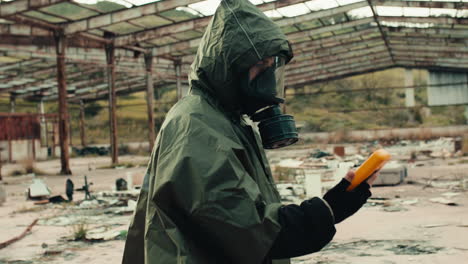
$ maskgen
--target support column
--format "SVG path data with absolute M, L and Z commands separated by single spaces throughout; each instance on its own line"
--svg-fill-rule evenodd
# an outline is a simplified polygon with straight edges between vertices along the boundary
M 116 107 L 116 100 L 115 77 L 115 51 L 114 44 L 112 43 L 110 44 L 106 44 L 105 49 L 106 53 L 107 65 L 108 91 L 109 99 L 109 116 L 110 136 L 111 152 L 112 164 L 118 164 L 118 153 L 117 130 Z M 108 35 L 107 37 L 113 37 Z
M 57 68 L 58 95 L 59 103 L 59 132 L 60 148 L 61 170 L 60 174 L 70 175 L 71 173 L 69 162 L 68 142 L 69 132 L 68 118 L 67 95 L 66 81 L 65 62 L 66 38 L 63 32 L 55 31 L 54 34 L 56 46 Z
M 47 129 L 45 119 L 44 103 L 42 99 L 41 99 L 38 105 L 38 112 L 40 115 L 39 119 L 40 121 L 40 134 L 41 132 L 40 138 L 41 146 L 46 144 L 47 134 Z
M 154 144 L 155 138 L 155 134 L 154 109 L 154 91 L 152 70 L 153 62 L 153 54 L 145 54 L 146 79 L 146 85 L 147 91 L 146 89 L 148 120 L 148 125 L 149 129 L 148 133 L 149 147 L 150 152 L 152 151 Z
M 10 113 L 15 113 L 16 100 L 15 96 L 11 95 L 10 96 Z
M 181 78 L 180 79 L 181 71 L 181 65 L 180 61 L 174 61 L 175 72 L 176 74 L 176 80 L 177 94 L 177 98 L 179 101 L 182 97 L 182 93 Z
M 409 108 L 413 108 L 415 105 L 414 89 L 414 85 L 412 69 L 405 69 L 405 87 L 411 87 L 405 89 L 405 106 Z M 414 123 L 415 121 L 415 113 L 410 109 L 408 109 L 408 112 L 409 122 Z
M 408 107 L 414 107 L 415 105 L 414 88 L 414 83 L 413 78 L 412 69 L 405 69 L 405 86 L 408 87 L 412 87 L 410 88 L 406 88 L 405 91 L 405 106 Z
M 80 100 L 80 124 L 79 122 L 80 128 L 80 135 L 81 143 L 82 147 L 85 147 L 87 144 L 86 145 L 85 127 L 85 108 L 83 100 Z

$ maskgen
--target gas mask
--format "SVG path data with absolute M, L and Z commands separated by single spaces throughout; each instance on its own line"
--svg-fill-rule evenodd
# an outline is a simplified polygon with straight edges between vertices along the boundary
M 284 103 L 284 79 L 285 59 L 279 55 L 265 59 L 257 64 L 261 72 L 252 80 L 249 79 L 249 70 L 246 75 L 241 77 L 241 90 L 244 97 L 242 105 L 243 113 L 249 115 L 253 122 L 257 122 L 264 149 L 274 149 L 284 147 L 292 144 L 298 141 L 298 134 L 293 117 L 290 115 L 283 115 L 279 104 Z

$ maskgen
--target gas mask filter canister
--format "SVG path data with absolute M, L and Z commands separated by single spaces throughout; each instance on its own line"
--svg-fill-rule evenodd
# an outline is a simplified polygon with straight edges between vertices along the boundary
M 254 114 L 251 118 L 255 122 L 259 122 L 258 126 L 260 134 L 262 139 L 263 147 L 266 149 L 275 149 L 285 147 L 293 144 L 298 141 L 298 134 L 293 117 L 290 115 L 286 115 L 282 114 L 279 104 L 277 104 L 264 109 Z

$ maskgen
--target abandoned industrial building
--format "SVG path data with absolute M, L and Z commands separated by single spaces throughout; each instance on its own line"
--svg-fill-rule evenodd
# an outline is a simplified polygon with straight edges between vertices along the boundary
M 231 190 L 227 183 L 202 182 L 214 171 L 196 158 L 209 159 L 211 168 L 226 166 L 236 156 L 232 171 L 241 170 L 261 187 L 246 191 L 251 197 L 257 190 L 264 204 L 264 222 L 249 222 L 251 215 L 238 222 L 232 240 L 244 244 L 243 232 L 252 226 L 265 225 L 267 235 L 256 241 L 257 229 L 247 234 L 252 251 L 247 260 L 224 251 L 221 258 L 236 263 L 278 263 L 276 259 L 292 257 L 291 263 L 464 263 L 468 257 L 468 173 L 468 0 L 36 0 L 0 0 L 0 220 L 0 263 L 114 263 L 131 258 L 140 263 L 159 263 L 156 259 L 177 261 L 204 256 L 205 252 L 191 255 L 193 249 L 169 211 L 155 200 L 173 198 L 155 180 L 168 160 L 185 160 L 168 167 L 177 179 L 184 178 L 184 187 L 176 191 L 191 196 L 192 207 L 197 213 L 218 214 L 196 223 L 202 230 L 207 222 L 216 225 L 235 214 L 198 207 L 206 197 L 217 199 L 218 187 L 226 184 L 224 191 Z M 322 197 L 336 222 L 339 215 L 330 194 L 350 170 L 363 170 L 369 157 L 383 149 L 387 152 L 366 176 L 372 195 L 363 192 L 359 212 L 338 225 L 335 237 L 313 252 L 304 250 L 307 254 L 276 254 L 267 250 L 279 248 L 269 232 L 283 225 L 277 213 L 270 217 L 269 196 L 277 194 L 284 207 Z M 204 119 L 169 121 L 186 111 L 207 111 L 209 105 L 222 105 L 220 112 L 224 114 L 224 102 L 190 104 L 182 101 L 191 96 L 222 97 L 222 91 L 204 87 L 220 83 L 227 87 L 246 76 L 239 74 L 230 79 L 229 74 L 248 61 L 249 54 L 255 54 L 259 63 L 274 57 L 274 70 L 285 69 L 280 77 L 274 76 L 276 102 L 267 101 L 255 110 L 236 109 L 247 121 L 239 131 L 251 126 L 261 134 L 244 139 L 236 129 L 226 130 L 217 115 L 205 114 L 213 128 L 203 127 L 191 130 Z M 143 252 L 131 254 L 124 241 L 132 241 L 138 213 L 146 215 L 145 232 L 159 228 L 177 245 L 177 250 L 145 241 Z M 294 116 L 293 128 L 275 127 L 273 134 L 282 129 L 282 142 L 269 143 L 257 114 L 274 108 L 273 118 Z M 248 72 L 247 89 L 264 85 L 266 81 L 254 85 L 250 71 L 256 63 L 242 69 Z M 262 188 L 257 174 L 266 176 L 274 187 Z M 219 224 L 222 238 L 230 240 L 229 227 Z M 244 37 L 255 52 L 242 51 Z M 239 88 L 244 99 L 259 98 Z M 159 218 L 148 220 L 152 205 Z M 189 105 L 182 110 L 169 110 L 175 105 Z M 293 139 L 285 137 L 286 129 L 292 129 Z M 240 150 L 228 144 L 233 144 L 250 146 Z M 193 176 L 205 175 L 204 180 L 192 181 Z M 188 201 L 176 198 L 169 206 Z M 165 259 L 160 251 L 177 256 Z M 246 183 L 240 175 L 236 188 Z M 215 239 L 209 245 L 226 246 Z M 177 153 L 182 148 L 197 154 Z M 169 222 L 177 227 L 170 231 L 166 226 Z M 212 76 L 205 70 L 214 64 Z M 155 201 L 148 200 L 148 187 Z M 207 191 L 200 198 L 192 193 Z M 381 174 L 370 181 L 375 170 Z M 219 137 L 203 139 L 211 133 Z M 267 53 L 276 47 L 277 54 Z M 271 36 L 277 29 L 278 37 Z

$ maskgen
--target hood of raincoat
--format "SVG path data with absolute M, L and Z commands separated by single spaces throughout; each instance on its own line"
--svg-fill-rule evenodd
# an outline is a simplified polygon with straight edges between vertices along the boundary
M 242 99 L 239 86 L 240 77 L 252 66 L 265 57 L 280 55 L 284 56 L 289 63 L 293 56 L 289 43 L 279 27 L 253 4 L 246 0 L 222 0 L 202 38 L 189 75 L 189 81 L 192 89 L 198 89 L 207 93 L 219 103 L 224 111 L 233 112 L 240 110 L 240 103 Z

